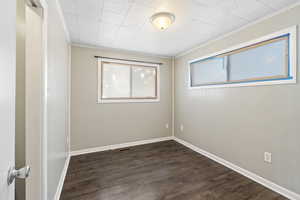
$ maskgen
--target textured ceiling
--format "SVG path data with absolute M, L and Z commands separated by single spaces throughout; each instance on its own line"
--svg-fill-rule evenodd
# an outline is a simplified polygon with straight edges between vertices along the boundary
M 275 12 L 300 1 L 298 0 L 60 0 L 67 26 L 70 33 L 72 42 L 82 44 L 130 50 L 168 56 L 175 55 L 188 49 L 229 32 L 260 18 Z M 157 30 L 150 22 L 149 19 L 153 14 L 160 11 L 165 11 L 174 13 L 176 17 L 175 23 L 168 29 L 164 31 Z

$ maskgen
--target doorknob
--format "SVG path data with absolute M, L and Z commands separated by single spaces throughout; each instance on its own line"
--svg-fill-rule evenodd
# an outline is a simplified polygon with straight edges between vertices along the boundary
M 21 179 L 25 179 L 29 176 L 30 172 L 30 167 L 28 166 L 26 166 L 17 170 L 14 167 L 9 170 L 8 175 L 7 181 L 8 185 L 12 184 L 15 178 Z

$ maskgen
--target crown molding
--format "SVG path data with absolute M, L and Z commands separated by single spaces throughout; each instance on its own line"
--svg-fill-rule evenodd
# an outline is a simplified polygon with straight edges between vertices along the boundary
M 67 27 L 64 15 L 62 9 L 61 5 L 59 1 L 60 0 L 56 0 L 56 4 L 59 16 L 61 20 L 65 34 L 67 42 L 70 43 L 71 43 L 71 39 L 69 31 Z

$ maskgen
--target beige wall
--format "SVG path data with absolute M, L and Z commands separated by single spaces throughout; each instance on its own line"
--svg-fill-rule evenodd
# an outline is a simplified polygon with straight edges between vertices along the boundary
M 300 6 L 299 6 L 288 11 L 258 23 L 199 49 L 182 57 L 176 59 L 176 63 L 175 78 L 176 82 L 175 103 L 175 114 L 176 118 L 175 135 L 180 138 L 189 142 L 205 150 L 274 182 L 295 192 L 300 193 L 300 133 L 300 84 L 246 87 L 188 90 L 187 85 L 187 62 L 198 57 L 204 56 L 256 38 L 300 23 Z M 272 152 L 272 164 L 268 164 L 263 161 L 263 154 L 265 151 Z M 184 131 L 180 132 L 179 128 L 182 123 L 184 126 Z
M 63 170 L 68 152 L 67 138 L 68 136 L 68 112 L 69 104 L 68 106 L 69 82 L 69 46 L 63 26 L 61 18 L 59 14 L 56 1 L 48 1 L 48 50 L 47 57 L 48 61 L 47 74 L 47 148 L 47 195 L 49 200 L 53 199 L 59 185 L 59 181 Z
M 71 104 L 71 150 L 78 150 L 109 145 L 161 137 L 171 136 L 171 72 L 172 68 L 170 59 L 164 59 L 152 56 L 147 56 L 130 52 L 105 49 L 99 50 L 91 48 L 83 48 L 72 46 L 72 63 L 71 72 L 72 76 Z M 109 57 L 157 62 L 162 62 L 160 77 L 161 85 L 161 98 L 159 103 L 125 103 L 103 104 L 97 104 L 97 62 L 96 55 Z M 166 123 L 169 123 L 169 129 L 164 128 Z

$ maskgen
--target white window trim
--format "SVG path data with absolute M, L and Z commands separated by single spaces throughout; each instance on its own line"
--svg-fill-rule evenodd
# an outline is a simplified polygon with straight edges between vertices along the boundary
M 103 58 L 98 58 L 98 74 L 97 78 L 98 82 L 98 98 L 97 103 L 101 104 L 106 103 L 151 103 L 160 102 L 160 65 L 151 63 L 141 62 L 127 61 L 115 59 Z M 157 73 L 157 98 L 153 99 L 107 99 L 102 99 L 101 94 L 102 84 L 101 76 L 101 72 L 102 62 L 110 62 L 123 64 L 134 65 L 139 65 L 152 67 L 156 67 Z
M 267 35 L 251 41 L 242 43 L 224 50 L 198 58 L 192 60 L 188 62 L 188 88 L 191 90 L 206 88 L 222 88 L 233 87 L 256 86 L 268 85 L 287 84 L 293 84 L 297 82 L 297 26 L 293 26 L 286 29 Z M 226 53 L 231 51 L 249 46 L 258 43 L 278 37 L 279 37 L 286 34 L 290 34 L 289 37 L 289 50 L 290 64 L 289 62 L 290 74 L 292 78 L 293 79 L 281 80 L 262 81 L 256 82 L 235 83 L 223 84 L 210 85 L 196 86 L 191 87 L 191 74 L 190 67 L 191 63 L 211 57 Z

